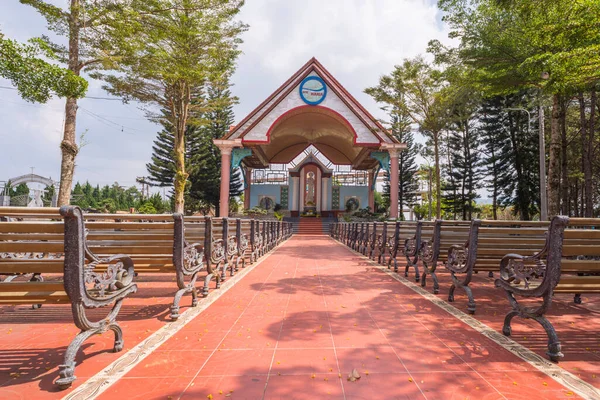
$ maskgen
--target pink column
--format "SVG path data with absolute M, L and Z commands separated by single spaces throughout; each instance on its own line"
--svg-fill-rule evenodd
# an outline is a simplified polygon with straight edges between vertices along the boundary
M 252 172 L 252 168 L 246 168 L 246 182 L 247 186 L 244 192 L 244 207 L 247 211 L 250 207 L 251 185 Z
M 398 218 L 398 195 L 399 179 L 398 150 L 394 149 L 389 149 L 390 159 L 390 218 Z
M 221 147 L 221 176 L 220 199 L 220 208 L 219 217 L 228 217 L 229 195 L 230 176 L 231 164 L 231 159 L 232 147 Z
M 376 177 L 374 177 L 374 171 L 368 171 L 368 183 L 369 187 L 368 196 L 368 204 L 371 210 L 371 211 L 375 211 L 374 193 L 373 186 L 374 179 L 376 179 Z

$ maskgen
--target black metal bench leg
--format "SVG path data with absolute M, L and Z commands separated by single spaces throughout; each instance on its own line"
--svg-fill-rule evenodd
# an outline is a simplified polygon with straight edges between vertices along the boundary
M 62 390 L 68 388 L 77 378 L 74 373 L 76 364 L 75 359 L 80 348 L 87 339 L 97 334 L 101 334 L 111 329 L 114 333 L 115 339 L 113 351 L 118 352 L 122 351 L 124 345 L 122 329 L 115 319 L 121 307 L 122 298 L 116 302 L 108 316 L 100 322 L 92 322 L 88 320 L 83 311 L 83 306 L 72 305 L 77 326 L 83 327 L 87 326 L 88 330 L 82 330 L 73 340 L 69 345 L 65 353 L 64 363 L 59 366 L 59 374 L 60 378 L 56 381 L 57 386 Z
M 552 324 L 544 316 L 540 316 L 534 318 L 545 330 L 548 336 L 548 350 L 546 353 L 549 357 L 552 362 L 557 362 L 564 356 L 561 350 L 561 345 L 556 332 Z

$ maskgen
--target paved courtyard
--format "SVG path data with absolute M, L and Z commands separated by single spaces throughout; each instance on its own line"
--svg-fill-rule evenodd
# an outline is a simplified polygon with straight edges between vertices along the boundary
M 550 316 L 563 340 L 566 359 L 558 365 L 544 361 L 545 335 L 539 326 L 514 320 L 514 343 L 497 334 L 508 303 L 487 276 L 478 276 L 473 283 L 479 311 L 475 318 L 464 315 L 466 300 L 459 292 L 453 307 L 444 301 L 448 279 L 440 272 L 441 295 L 434 296 L 401 277 L 392 274 L 326 236 L 295 236 L 262 260 L 227 281 L 221 291 L 214 291 L 194 309 L 187 309 L 178 322 L 168 322 L 168 307 L 173 284 L 170 277 L 141 279 L 137 295 L 127 300 L 120 317 L 125 334 L 126 347 L 123 353 L 111 354 L 112 334 L 89 339 L 78 362 L 76 384 L 66 392 L 56 392 L 53 386 L 66 344 L 75 333 L 68 307 L 45 306 L 35 311 L 23 306 L 3 308 L 0 317 L 2 340 L 0 344 L 0 399 L 92 398 L 113 399 L 466 399 L 522 399 L 593 398 L 600 393 L 600 315 L 598 298 L 585 298 L 582 306 L 569 305 L 569 297 L 560 297 Z M 354 382 L 348 379 L 354 369 L 357 374 Z

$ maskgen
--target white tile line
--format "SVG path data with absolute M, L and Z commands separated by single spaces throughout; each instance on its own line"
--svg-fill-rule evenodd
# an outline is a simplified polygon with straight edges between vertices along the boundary
M 520 344 L 496 331 L 485 324 L 447 303 L 443 300 L 403 277 L 399 274 L 392 271 L 346 246 L 342 242 L 337 242 L 341 245 L 346 247 L 353 253 L 366 260 L 372 265 L 401 283 L 456 318 L 469 326 L 487 338 L 493 341 L 532 366 L 537 370 L 541 372 L 571 391 L 585 399 L 595 400 L 600 399 L 600 390 L 592 385 L 569 372 L 563 369 L 558 365 L 547 360 Z
M 201 299 L 197 307 L 188 309 L 175 321 L 166 324 L 120 357 L 98 373 L 90 378 L 84 383 L 62 398 L 64 400 L 81 400 L 94 399 L 115 383 L 155 350 L 184 327 L 228 291 L 245 276 L 265 261 L 273 252 L 273 250 L 262 257 L 253 264 L 240 270 L 237 274 L 229 278 L 222 284 L 220 289 L 213 289 L 206 298 Z

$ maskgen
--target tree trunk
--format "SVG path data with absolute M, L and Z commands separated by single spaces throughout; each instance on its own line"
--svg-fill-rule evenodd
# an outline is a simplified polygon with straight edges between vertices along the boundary
M 585 217 L 593 217 L 593 206 L 594 202 L 593 183 L 593 177 L 592 164 L 594 157 L 594 150 L 595 122 L 597 99 L 596 89 L 592 88 L 591 93 L 591 101 L 588 136 L 587 137 L 587 142 L 585 150 L 586 157 L 584 167 L 584 180 L 586 196 L 585 201 Z
M 174 143 L 174 155 L 176 168 L 174 182 L 174 212 L 184 214 L 184 202 L 185 188 L 189 175 L 186 171 L 186 137 L 185 137 L 191 94 L 190 89 L 186 82 L 179 82 L 173 86 L 176 94 L 177 92 L 176 100 L 172 106 L 173 124 L 175 132 Z
M 551 133 L 549 151 L 548 184 L 548 214 L 549 218 L 558 215 L 560 211 L 560 200 L 559 196 L 560 190 L 560 170 L 561 148 L 560 115 L 560 96 L 554 93 L 553 98 L 552 114 L 551 123 Z
M 174 187 L 175 205 L 174 203 L 176 213 L 184 213 L 184 200 L 185 186 L 187 181 L 188 175 L 185 168 L 185 149 L 184 140 L 185 132 L 178 132 L 175 136 L 175 141 L 174 154 L 176 170 L 175 177 Z
M 70 204 L 71 192 L 75 166 L 75 160 L 79 149 L 76 143 L 76 130 L 77 102 L 77 98 L 67 98 L 65 108 L 65 120 L 63 136 L 61 144 L 61 174 L 58 198 L 58 207 Z M 71 0 L 70 6 L 69 25 L 69 54 L 68 69 L 78 76 L 80 74 L 79 51 L 79 15 L 80 0 Z
M 565 103 L 565 99 L 561 97 L 559 117 L 560 118 L 561 140 L 561 177 L 560 196 L 562 200 L 561 213 L 563 215 L 569 215 L 569 192 L 568 169 L 568 162 L 567 155 L 568 145 L 567 138 L 566 117 L 567 107 Z
M 436 199 L 437 201 L 436 210 L 436 218 L 441 220 L 441 195 L 440 180 L 439 149 L 439 132 L 433 132 L 434 144 L 435 168 Z

